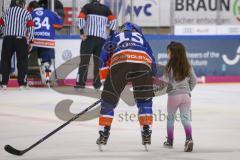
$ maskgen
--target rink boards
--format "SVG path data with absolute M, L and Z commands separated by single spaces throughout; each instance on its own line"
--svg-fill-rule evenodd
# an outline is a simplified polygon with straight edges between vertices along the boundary
M 155 58 L 157 63 L 164 66 L 167 62 L 166 46 L 172 41 L 182 42 L 186 47 L 188 53 L 188 57 L 194 68 L 196 73 L 199 78 L 199 82 L 205 83 L 218 82 L 240 82 L 240 36 L 179 36 L 157 35 L 147 35 L 146 37 L 150 44 L 154 53 Z M 70 70 L 57 72 L 64 81 L 71 84 L 75 82 L 75 80 L 80 59 L 79 57 L 81 41 L 79 35 L 65 36 L 62 35 L 57 37 L 55 50 L 56 52 L 56 69 L 60 66 L 63 68 L 71 68 Z M 16 66 L 16 60 L 17 59 L 13 58 L 13 63 L 12 70 L 14 73 Z M 68 72 L 61 76 L 61 72 Z M 89 75 L 90 79 L 93 76 Z M 1 39 L 0 43 L 2 43 Z

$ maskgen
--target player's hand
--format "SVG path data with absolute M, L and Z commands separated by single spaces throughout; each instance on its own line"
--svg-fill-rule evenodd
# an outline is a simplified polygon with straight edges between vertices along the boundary
M 236 17 L 237 20 L 240 21 L 240 17 Z
M 85 41 L 87 39 L 87 35 L 85 34 L 81 34 L 83 35 L 80 35 L 82 41 Z
M 28 45 L 28 52 L 30 53 L 31 52 L 33 47 L 31 43 Z

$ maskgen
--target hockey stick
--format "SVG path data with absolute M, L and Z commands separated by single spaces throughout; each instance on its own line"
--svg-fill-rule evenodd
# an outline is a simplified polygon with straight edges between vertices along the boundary
M 55 78 L 53 83 L 53 85 L 56 81 L 58 86 L 59 83 L 59 80 L 57 75 L 57 71 L 55 62 L 55 58 L 52 63 L 54 68 L 54 78 Z
M 29 147 L 23 150 L 20 150 L 16 149 L 9 145 L 6 145 L 4 148 L 7 152 L 14 155 L 21 156 L 35 147 L 51 136 L 69 124 L 73 121 L 80 117 L 80 116 L 84 114 L 92 108 L 101 102 L 101 99 L 97 101 L 93 104 L 81 112 L 76 115 L 68 121 L 60 126 L 54 130 L 38 141 Z

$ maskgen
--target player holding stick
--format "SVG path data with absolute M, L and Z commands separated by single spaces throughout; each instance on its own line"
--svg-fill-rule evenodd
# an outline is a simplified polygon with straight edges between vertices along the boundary
M 142 143 L 147 149 L 147 145 L 151 144 L 152 123 L 153 119 L 152 114 L 152 97 L 154 97 L 153 88 L 153 81 L 152 76 L 156 73 L 156 69 L 155 60 L 152 54 L 152 51 L 148 43 L 145 39 L 141 31 L 140 27 L 134 24 L 130 23 L 126 23 L 121 26 L 120 33 L 116 33 L 111 37 L 108 40 L 105 44 L 105 50 L 102 50 L 101 57 L 103 64 L 100 70 L 100 76 L 101 80 L 105 80 L 103 92 L 101 96 L 102 100 L 99 121 L 99 133 L 100 135 L 96 142 L 99 146 L 100 151 L 102 151 L 102 145 L 106 145 L 110 134 L 110 130 L 114 114 L 114 110 L 117 105 L 120 96 L 122 92 L 126 85 L 130 82 L 132 83 L 134 96 L 135 100 L 137 104 L 139 116 L 139 121 L 141 128 L 142 139 Z

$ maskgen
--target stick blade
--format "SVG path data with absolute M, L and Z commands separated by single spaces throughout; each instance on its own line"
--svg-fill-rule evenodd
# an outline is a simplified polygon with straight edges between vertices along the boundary
M 4 147 L 5 151 L 6 151 L 11 154 L 15 155 L 20 156 L 24 154 L 24 152 L 16 149 L 9 145 L 7 145 Z

